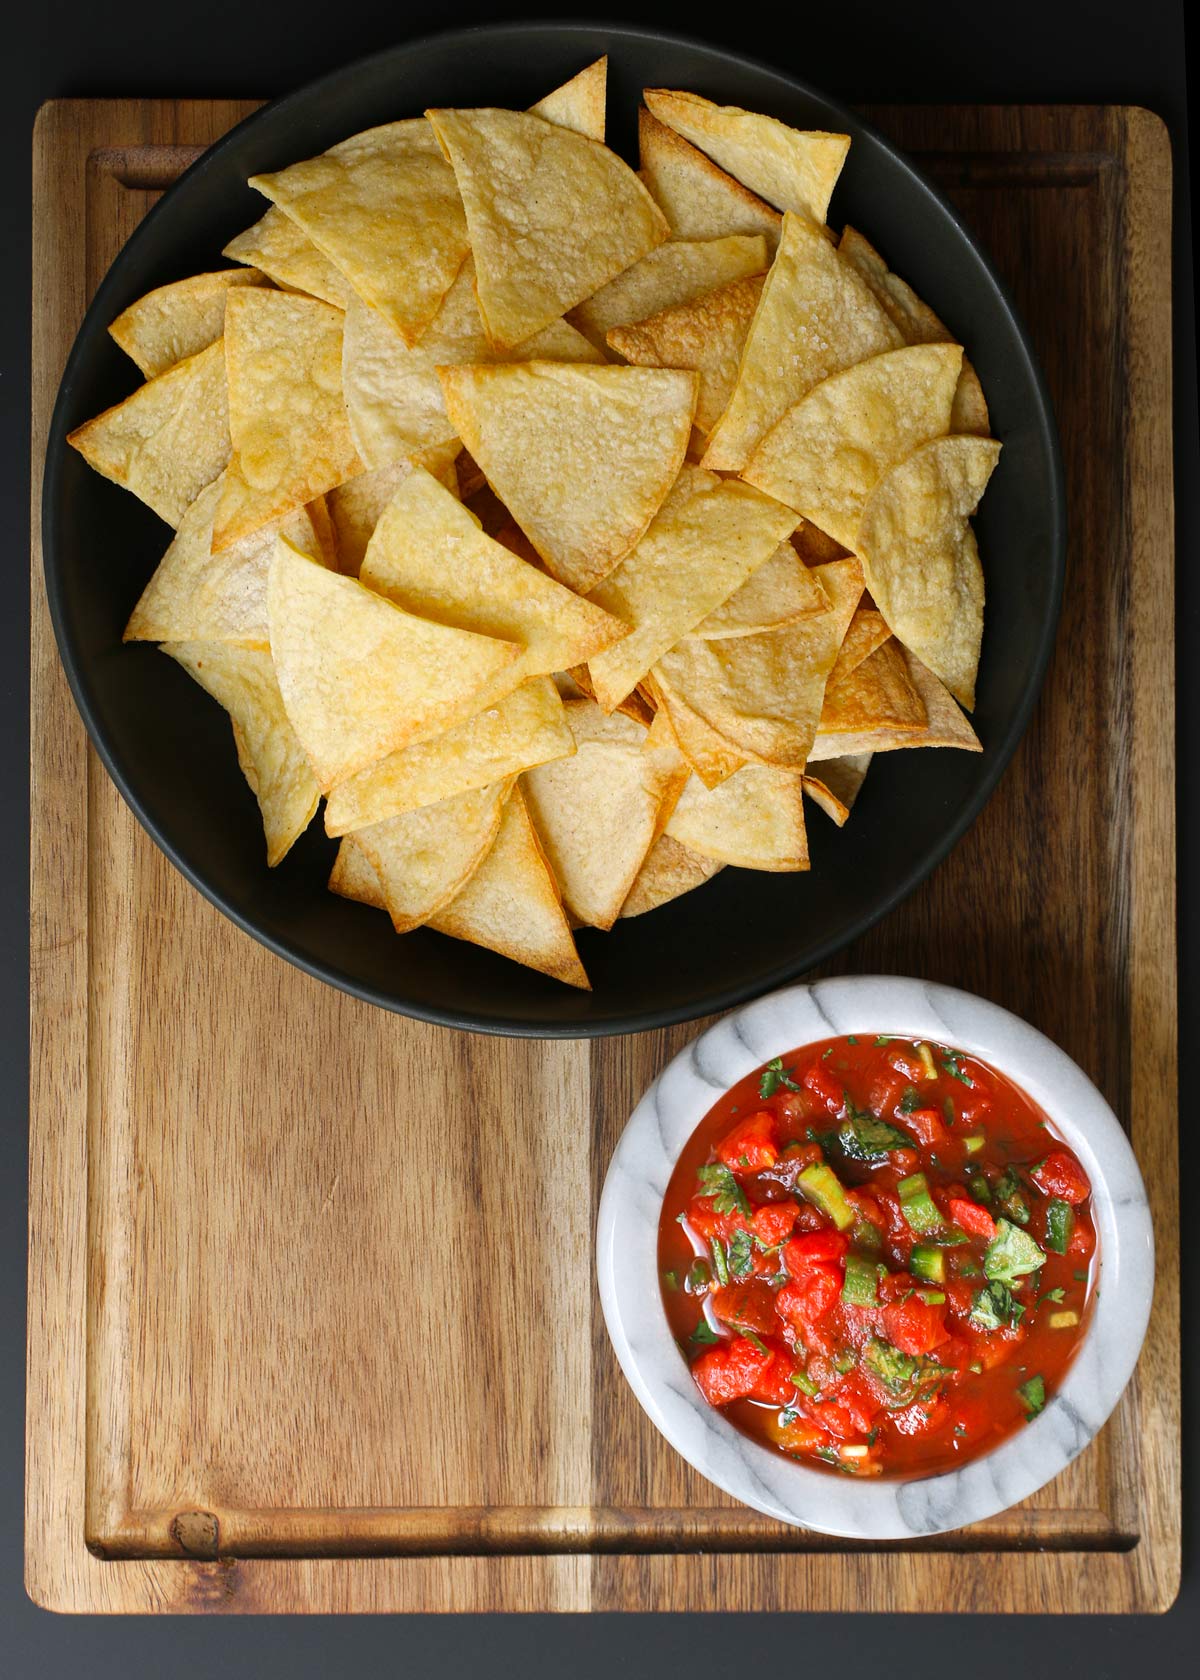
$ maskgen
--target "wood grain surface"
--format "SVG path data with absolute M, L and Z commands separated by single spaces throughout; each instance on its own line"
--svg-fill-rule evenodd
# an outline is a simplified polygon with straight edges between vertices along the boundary
M 244 937 L 175 872 L 126 810 L 88 744 L 57 659 L 41 581 L 39 477 L 56 383 L 88 296 L 157 193 L 252 104 L 149 100 L 52 103 L 35 134 L 32 709 L 32 1036 L 27 1587 L 38 1604 L 75 1611 L 229 1611 L 831 1609 L 1141 1611 L 1167 1607 L 1179 1579 L 1179 1470 L 1169 144 L 1159 120 L 1135 108 L 893 108 L 868 113 L 950 192 L 1010 283 L 1042 358 L 1061 425 L 1071 513 L 1068 583 L 1059 647 L 1031 727 L 987 811 L 930 881 L 828 971 L 912 972 L 970 988 L 1028 1017 L 1082 1063 L 1129 1126 L 1151 1193 L 1160 1252 L 1158 1296 L 1139 1373 L 1107 1429 L 1069 1471 L 1024 1505 L 978 1527 L 916 1546 L 867 1546 L 792 1531 L 737 1505 L 702 1480 L 658 1436 L 622 1382 L 592 1286 L 591 1232 L 601 1176 L 628 1111 L 694 1026 L 592 1044 L 474 1038 L 387 1015 L 320 985 Z M 536 1249 L 521 1236 L 531 1209 L 542 1210 Z

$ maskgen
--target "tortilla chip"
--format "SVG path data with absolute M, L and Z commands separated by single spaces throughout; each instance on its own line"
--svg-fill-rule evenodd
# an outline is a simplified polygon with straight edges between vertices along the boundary
M 424 450 L 416 457 L 399 459 L 386 466 L 355 476 L 327 493 L 327 501 L 335 533 L 339 568 L 344 574 L 357 577 L 368 543 L 382 513 L 405 478 L 420 464 L 453 494 L 457 489 L 455 458 L 460 448 L 456 441 Z
M 221 253 L 232 260 L 253 265 L 285 289 L 309 295 L 344 309 L 352 292 L 344 276 L 313 243 L 295 221 L 273 205 L 260 220 L 229 243 Z
M 556 679 L 565 677 L 569 682 L 572 693 L 560 686 L 564 698 L 580 698 L 597 699 L 587 664 L 572 667 L 569 671 L 556 673 Z M 636 689 L 617 705 L 616 711 L 649 729 L 655 716 L 654 708 Z
M 204 489 L 183 517 L 178 530 L 136 606 L 124 631 L 124 641 L 180 642 L 228 642 L 269 650 L 267 580 L 277 534 L 281 532 L 297 550 L 325 565 L 330 564 L 310 512 L 302 507 L 217 554 L 211 552 L 212 523 L 221 492 L 221 479 Z
M 830 199 L 850 146 L 850 136 L 822 131 L 800 131 L 776 119 L 733 106 L 721 106 L 692 93 L 647 88 L 643 97 L 651 113 L 701 150 L 748 189 L 782 211 L 791 211 L 824 224 Z
M 545 359 L 551 361 L 601 363 L 605 357 L 574 327 L 559 319 L 508 354 L 493 350 L 483 329 L 474 291 L 474 265 L 468 257 L 429 329 L 416 346 L 409 348 L 381 314 L 352 298 L 346 312 L 343 357 L 343 386 L 350 429 L 359 455 L 369 469 L 455 438 L 455 429 L 447 416 L 436 368 L 447 365 Z
M 643 914 L 677 898 L 703 884 L 721 871 L 724 865 L 716 860 L 693 852 L 664 832 L 655 843 L 645 860 L 621 909 L 621 918 L 627 918 Z
M 446 906 L 468 881 L 490 849 L 498 833 L 503 805 L 513 785 L 505 781 L 471 790 L 357 830 L 355 839 L 379 878 L 386 907 L 397 933 L 409 932 Z
M 856 267 L 909 345 L 954 341 L 954 336 L 931 309 L 921 301 L 907 284 L 892 272 L 868 240 L 851 227 L 846 226 L 839 241 L 839 250 Z M 953 433 L 968 433 L 985 437 L 991 435 L 988 408 L 978 377 L 971 363 L 964 357 L 953 402 L 950 429 Z
M 637 177 L 619 157 L 598 142 L 530 114 L 495 109 L 441 110 L 426 113 L 452 163 L 465 210 L 476 267 L 479 306 L 489 338 L 500 348 L 518 345 L 578 304 L 669 237 L 668 224 Z
M 802 779 L 804 792 L 820 806 L 838 827 L 845 825 L 871 763 L 872 753 L 865 753 L 823 761 L 819 775 L 806 771 Z
M 319 790 L 303 750 L 293 730 L 284 707 L 269 651 L 225 644 L 197 641 L 173 643 L 163 648 L 226 709 L 233 721 L 240 762 L 260 807 L 270 868 L 277 865 L 308 825 L 317 809 Z
M 200 492 L 220 474 L 230 461 L 229 409 L 223 342 L 217 342 L 139 387 L 130 397 L 72 431 L 66 440 L 102 475 L 130 490 L 173 527 L 177 527 Z
M 605 140 L 607 74 L 608 58 L 604 55 L 530 108 L 530 113 L 548 121 L 573 130 L 601 143 Z
M 795 510 L 852 551 L 866 502 L 882 476 L 922 444 L 947 433 L 962 360 L 961 347 L 947 343 L 907 347 L 876 356 L 828 377 L 792 406 L 759 442 L 741 476 Z
M 349 282 L 361 299 L 383 314 L 409 345 L 417 342 L 435 316 L 468 251 L 467 225 L 454 176 L 428 123 L 421 118 L 384 125 L 350 137 L 322 155 L 279 172 L 253 176 L 249 183 L 289 215 Z
M 926 711 L 926 727 L 914 733 L 902 732 L 893 728 L 871 729 L 846 733 L 818 733 L 810 758 L 810 765 L 855 755 L 909 748 L 954 748 L 980 752 L 982 748 L 969 722 L 943 684 L 908 649 L 900 648 L 910 677 Z
M 773 255 L 780 235 L 782 219 L 778 212 L 721 169 L 694 146 L 643 108 L 638 112 L 640 173 L 649 191 L 666 216 L 675 239 L 711 239 L 733 234 L 761 234 L 767 239 L 769 252 Z
M 375 529 L 362 564 L 361 581 L 410 614 L 521 646 L 521 657 L 500 674 L 507 690 L 517 681 L 580 664 L 626 635 L 626 625 L 596 605 L 584 600 L 485 534 L 467 509 L 420 467 L 402 483 Z
M 557 879 L 566 908 L 581 924 L 611 928 L 664 821 L 663 808 L 672 806 L 684 779 L 678 756 L 673 750 L 645 749 L 645 730 L 620 714 L 607 718 L 593 701 L 569 701 L 564 708 L 578 749 L 574 756 L 549 763 L 524 774 L 522 781 L 532 819 Z
M 804 563 L 812 569 L 849 556 L 849 551 L 810 522 L 802 520 L 792 538 L 792 542 Z
M 969 515 L 975 510 L 997 462 L 1001 445 L 972 436 L 942 437 L 920 447 L 882 479 L 864 509 L 857 545 L 868 587 L 892 632 L 934 672 L 961 704 L 971 711 L 982 636 L 984 581 Z
M 452 727 L 477 709 L 476 696 L 521 656 L 519 646 L 417 619 L 352 579 L 330 573 L 279 537 L 269 576 L 268 597 L 271 645 L 285 707 L 324 791 L 393 751 Z
M 748 334 L 734 390 L 724 414 L 712 432 L 703 464 L 713 470 L 742 471 L 757 445 L 787 410 L 820 382 L 844 368 L 904 344 L 901 336 L 853 265 L 841 257 L 817 224 L 791 214 L 785 216 L 782 240 L 764 287 Z
M 828 600 L 819 583 L 801 560 L 791 540 L 781 544 L 770 559 L 756 569 L 742 586 L 698 624 L 690 634 L 706 640 L 715 640 L 758 633 L 777 628 L 813 614 L 827 611 Z
M 610 331 L 643 320 L 666 309 L 692 302 L 717 287 L 764 273 L 770 261 L 766 240 L 760 235 L 735 235 L 717 239 L 693 241 L 672 240 L 658 247 L 606 285 L 572 311 L 571 320 L 596 346 L 603 346 Z
M 710 791 L 695 775 L 689 779 L 667 824 L 666 834 L 692 851 L 724 864 L 775 872 L 791 872 L 809 869 L 801 775 L 750 763 Z
M 927 721 L 924 705 L 911 679 L 899 644 L 890 636 L 848 672 L 840 676 L 832 674 L 826 686 L 819 727 L 829 733 L 848 733 L 887 728 L 903 733 L 915 734 L 924 729 Z
M 305 505 L 303 511 L 308 517 L 318 541 L 321 556 L 329 569 L 338 570 L 338 558 L 336 534 L 326 495 L 320 494 Z
M 575 749 L 556 686 L 549 677 L 538 677 L 521 684 L 505 697 L 453 729 L 391 755 L 331 788 L 325 811 L 325 831 L 334 837 L 506 778 L 543 763 L 573 753 Z
M 710 788 L 716 787 L 748 762 L 707 721 L 695 712 L 656 675 L 653 687 L 659 705 L 649 732 L 653 745 L 674 745 L 695 773 Z
M 609 366 L 597 367 L 536 362 L 506 366 L 445 368 L 439 371 L 446 407 L 457 432 L 505 506 L 533 543 L 552 576 L 580 593 L 588 593 L 635 546 L 675 480 L 686 450 L 696 398 L 698 376 L 689 372 Z
M 139 299 L 112 322 L 108 331 L 116 343 L 133 359 L 146 379 L 151 379 L 220 340 L 224 331 L 225 303 L 230 286 L 262 286 L 266 276 L 252 269 L 232 269 L 192 277 L 158 288 Z
M 729 403 L 751 322 L 764 284 L 763 276 L 754 275 L 725 285 L 629 325 L 616 327 L 607 334 L 608 345 L 628 362 L 642 366 L 694 369 L 700 378 L 695 424 L 703 434 L 710 432 Z
M 590 984 L 577 952 L 555 878 L 544 853 L 518 785 L 504 806 L 497 841 L 462 891 L 447 907 L 432 917 L 429 924 L 438 931 L 494 951 L 570 985 L 590 990 Z
M 724 480 L 687 464 L 641 540 L 624 561 L 592 592 L 590 598 L 633 627 L 627 637 L 589 660 L 589 670 L 599 703 L 610 712 L 665 653 L 744 583 L 757 567 L 769 560 L 797 522 L 790 510 L 735 480 Z
M 363 852 L 352 834 L 341 841 L 328 883 L 329 890 L 345 898 L 383 910 L 387 908 L 381 881 L 373 865 Z
M 345 417 L 341 383 L 343 313 L 320 301 L 277 291 L 239 289 L 231 293 L 226 308 L 225 355 L 229 389 L 229 425 L 234 450 L 214 521 L 213 546 L 218 551 L 362 471 Z
M 881 614 L 875 609 L 860 604 L 856 611 L 840 647 L 836 661 L 827 684 L 831 689 L 848 677 L 860 664 L 891 638 L 891 632 Z

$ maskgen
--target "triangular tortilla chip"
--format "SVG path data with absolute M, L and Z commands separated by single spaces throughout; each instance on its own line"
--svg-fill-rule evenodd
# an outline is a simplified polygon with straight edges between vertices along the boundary
M 893 633 L 933 671 L 968 710 L 972 709 L 982 633 L 984 581 L 969 515 L 974 512 L 998 460 L 1001 444 L 969 435 L 940 438 L 922 446 L 882 478 L 863 512 L 857 546 L 870 592 Z
M 492 849 L 458 896 L 444 909 L 431 918 L 429 925 L 438 931 L 494 951 L 570 985 L 590 990 L 590 984 L 577 952 L 555 879 L 537 836 L 518 785 L 504 806 L 500 829 Z
M 891 632 L 881 614 L 876 609 L 859 604 L 839 649 L 836 661 L 828 680 L 828 688 L 832 689 L 845 679 L 866 659 L 891 638 Z
M 385 911 L 387 907 L 379 875 L 353 836 L 348 834 L 340 843 L 328 884 L 329 890 L 340 896 Z
M 574 752 L 575 747 L 555 684 L 549 677 L 538 677 L 521 684 L 510 694 L 445 733 L 391 755 L 331 788 L 324 815 L 327 834 L 338 835 L 506 778 L 527 769 Z
M 839 239 L 839 251 L 856 267 L 909 345 L 954 341 L 954 336 L 931 309 L 923 303 L 906 283 L 892 272 L 868 240 L 848 225 Z M 954 398 L 950 426 L 951 432 L 990 436 L 988 408 L 976 371 L 969 361 L 964 357 Z
M 297 550 L 327 565 L 329 561 L 309 510 L 300 508 L 216 555 L 211 552 L 212 523 L 222 487 L 219 479 L 203 491 L 185 515 L 174 538 L 138 602 L 124 632 L 124 640 L 229 642 L 268 649 L 267 580 L 277 534 L 283 533 Z
M 441 110 L 426 113 L 453 165 L 467 220 L 476 266 L 479 307 L 490 339 L 500 347 L 516 346 L 578 304 L 670 236 L 667 222 L 632 170 L 619 157 L 598 142 L 530 114 L 495 109 Z
M 634 547 L 674 482 L 688 445 L 698 377 L 690 372 L 636 368 L 573 366 L 536 362 L 509 366 L 445 368 L 440 374 L 447 411 L 463 442 L 512 516 L 527 534 L 553 576 L 581 594 L 588 592 Z
M 708 881 L 725 866 L 719 861 L 693 852 L 664 832 L 655 843 L 645 860 L 621 909 L 621 919 L 638 916 L 672 901 Z
M 640 172 L 646 186 L 666 216 L 675 239 L 710 239 L 732 234 L 763 234 L 773 255 L 781 230 L 781 215 L 720 168 L 694 146 L 641 107 L 638 114 Z
M 408 932 L 427 921 L 462 889 L 488 853 L 498 833 L 503 805 L 513 785 L 506 781 L 471 790 L 357 830 L 356 841 L 378 876 L 386 906 L 397 934 Z
M 924 729 L 927 721 L 925 707 L 909 675 L 900 645 L 891 636 L 840 678 L 835 670 L 827 684 L 818 729 L 827 733 L 842 732 L 847 733 L 886 728 L 913 735 Z
M 529 108 L 532 114 L 575 131 L 601 143 L 605 140 L 607 73 L 608 60 L 606 54 Z
M 903 339 L 855 268 L 835 250 L 822 228 L 798 215 L 785 215 L 783 235 L 748 334 L 734 390 L 727 407 L 711 435 L 703 464 L 713 470 L 742 471 L 760 440 L 795 402 L 833 373 L 885 351 L 902 347 Z
M 836 560 L 848 557 L 849 551 L 809 521 L 802 521 L 793 535 L 792 541 L 805 565 L 813 569 Z
M 279 864 L 316 812 L 320 792 L 306 757 L 286 715 L 270 652 L 221 643 L 177 642 L 163 648 L 226 709 L 233 721 L 240 761 L 261 810 L 269 867 Z
M 386 466 L 357 475 L 327 493 L 326 499 L 334 529 L 338 556 L 338 569 L 346 575 L 357 577 L 368 543 L 382 513 L 399 486 L 419 463 L 452 493 L 457 493 L 457 479 L 454 462 L 461 446 L 455 441 L 433 447 L 412 458 L 400 458 Z
M 704 433 L 710 432 L 724 411 L 734 387 L 749 328 L 763 288 L 763 277 L 756 275 L 717 288 L 689 301 L 607 333 L 608 346 L 631 363 L 643 366 L 695 369 L 700 381 L 694 424 Z
M 646 856 L 665 820 L 662 808 L 672 806 L 684 779 L 676 752 L 645 747 L 646 731 L 620 714 L 607 718 L 591 700 L 568 702 L 565 708 L 577 749 L 576 754 L 529 771 L 521 778 L 534 824 L 559 884 L 565 906 L 580 923 L 609 929 L 615 921 Z
M 620 619 L 579 597 L 484 533 L 467 509 L 420 467 L 416 469 L 401 485 L 380 520 L 368 546 L 360 574 L 362 582 L 408 612 L 435 622 L 521 645 L 523 655 L 501 674 L 506 685 L 582 663 L 626 635 L 626 626 Z
M 708 788 L 714 788 L 748 762 L 744 755 L 738 752 L 704 719 L 695 712 L 659 678 L 657 671 L 649 681 L 658 706 L 649 730 L 649 740 L 656 746 L 674 746 Z
M 844 733 L 818 733 L 810 758 L 810 765 L 862 754 L 911 748 L 929 747 L 981 751 L 982 747 L 969 722 L 943 684 L 908 649 L 900 648 L 913 684 L 926 710 L 927 722 L 924 728 L 912 733 L 886 728 Z
M 962 360 L 961 347 L 947 343 L 907 347 L 870 358 L 825 379 L 791 407 L 759 442 L 742 474 L 747 481 L 795 509 L 836 540 L 853 551 L 865 503 L 882 476 L 923 443 L 947 433 Z
M 595 690 L 586 664 L 573 667 L 568 671 L 556 673 L 556 681 L 564 678 L 571 684 L 571 693 L 562 687 L 563 698 L 581 698 L 596 699 Z M 619 703 L 616 710 L 649 730 L 654 718 L 654 708 L 636 689 Z
M 520 657 L 520 647 L 415 618 L 351 578 L 335 575 L 296 551 L 282 537 L 278 539 L 267 586 L 271 644 L 284 703 L 323 791 L 399 748 L 448 729 L 476 710 L 476 696 Z
M 130 397 L 72 431 L 66 440 L 102 475 L 130 490 L 173 527 L 177 527 L 200 492 L 220 474 L 229 462 L 231 449 L 224 344 L 219 341 L 136 389 Z
M 817 580 L 800 559 L 792 541 L 782 542 L 770 559 L 756 569 L 742 586 L 698 624 L 691 634 L 707 641 L 760 633 L 827 610 L 828 599 Z
M 610 712 L 665 653 L 744 583 L 757 567 L 768 561 L 798 522 L 791 510 L 735 480 L 724 480 L 685 463 L 676 483 L 635 548 L 589 597 L 632 627 L 629 636 L 589 660 L 589 671 L 599 703 Z
M 646 89 L 643 98 L 652 115 L 695 145 L 747 188 L 781 210 L 795 212 L 824 224 L 830 199 L 850 146 L 850 136 L 822 131 L 800 131 L 776 119 L 730 105 L 720 106 L 695 94 L 661 89 Z
M 250 183 L 290 216 L 368 304 L 380 311 L 408 343 L 415 343 L 430 324 L 468 252 L 467 226 L 454 176 L 428 123 L 421 118 L 392 123 L 352 136 L 320 156 L 275 173 L 252 176 Z
M 221 253 L 232 260 L 253 265 L 285 289 L 310 295 L 343 309 L 352 291 L 344 276 L 313 243 L 298 224 L 273 205 L 260 220 L 229 243 Z
M 455 429 L 448 418 L 436 369 L 440 366 L 543 359 L 551 361 L 602 363 L 605 357 L 581 333 L 565 321 L 555 321 L 511 352 L 494 351 L 485 333 L 475 297 L 473 262 L 468 257 L 434 320 L 418 344 L 410 349 L 382 315 L 353 297 L 346 310 L 343 358 L 343 385 L 350 430 L 360 456 L 369 469 L 454 438 Z
M 667 835 L 693 851 L 727 865 L 777 872 L 807 871 L 809 865 L 801 775 L 750 763 L 709 791 L 697 776 L 690 777 L 666 825 Z
M 823 761 L 818 775 L 807 770 L 802 778 L 804 792 L 818 804 L 839 828 L 845 825 L 869 768 L 873 754 L 866 752 L 860 754 Z
M 233 452 L 214 522 L 213 550 L 222 549 L 362 471 L 346 421 L 341 385 L 343 313 L 317 300 L 276 291 L 240 289 L 231 293 L 226 306 L 225 358 L 229 392 L 229 423 Z
M 320 549 L 320 554 L 329 570 L 339 570 L 336 533 L 326 495 L 320 494 L 304 506 L 302 512 L 307 515 L 315 533 Z
M 663 310 L 690 302 L 718 287 L 764 273 L 770 261 L 766 242 L 762 236 L 733 235 L 718 239 L 691 241 L 673 240 L 659 246 L 571 311 L 571 320 L 596 346 L 603 346 L 612 330 L 643 320 Z
M 161 287 L 141 297 L 112 322 L 108 331 L 116 343 L 132 358 L 147 379 L 153 378 L 218 341 L 223 336 L 226 299 L 230 286 L 263 286 L 266 277 L 253 269 L 240 268 L 199 275 Z

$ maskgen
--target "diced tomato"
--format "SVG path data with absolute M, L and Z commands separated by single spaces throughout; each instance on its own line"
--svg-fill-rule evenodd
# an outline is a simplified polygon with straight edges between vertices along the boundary
M 898 1433 L 910 1437 L 930 1433 L 939 1428 L 948 1420 L 950 1413 L 949 1403 L 939 1395 L 931 1400 L 918 1401 L 903 1410 L 890 1414 L 889 1423 Z
M 841 1406 L 835 1398 L 830 1400 L 809 1402 L 808 1412 L 821 1426 L 826 1432 L 840 1440 L 851 1440 L 861 1432 L 848 1411 Z
M 736 1174 L 755 1174 L 775 1165 L 779 1157 L 775 1115 L 763 1109 L 745 1117 L 717 1145 L 716 1154 L 723 1164 Z
M 829 1265 L 817 1265 L 806 1271 L 802 1277 L 782 1286 L 775 1296 L 775 1311 L 781 1317 L 796 1324 L 803 1330 L 810 1329 L 840 1298 L 843 1280 L 841 1270 Z
M 800 1207 L 795 1201 L 788 1199 L 761 1205 L 754 1210 L 751 1223 L 754 1234 L 760 1241 L 768 1246 L 774 1246 L 786 1240 L 793 1230 Z
M 924 1064 L 914 1049 L 897 1047 L 889 1051 L 888 1059 L 893 1067 L 903 1074 L 910 1084 L 925 1078 Z
M 973 1085 L 969 1088 L 965 1087 L 956 1095 L 954 1099 L 959 1120 L 968 1125 L 984 1119 L 991 1112 L 993 1105 L 993 1097 L 989 1088 L 973 1073 Z
M 809 1232 L 819 1231 L 829 1228 L 829 1222 L 823 1214 L 813 1205 L 805 1203 L 801 1205 L 796 1220 L 796 1229 Z
M 871 1087 L 868 1106 L 876 1115 L 883 1116 L 893 1111 L 901 1099 L 908 1082 L 903 1075 L 897 1072 L 882 1074 L 876 1078 Z
M 877 1399 L 860 1371 L 856 1369 L 847 1375 L 838 1386 L 833 1400 L 849 1417 L 858 1432 L 868 1433 L 880 1409 Z
M 982 1364 L 986 1372 L 1004 1363 L 1010 1358 L 1014 1347 L 1024 1340 L 1027 1333 L 1023 1327 L 1017 1326 L 994 1332 L 978 1332 L 966 1329 L 965 1334 L 970 1343 L 974 1362 Z
M 743 1337 L 736 1337 L 730 1341 L 707 1349 L 691 1366 L 691 1374 L 709 1403 L 718 1406 L 750 1396 L 760 1376 L 771 1361 L 772 1355 L 762 1353 Z
M 1091 1256 L 1095 1246 L 1095 1236 L 1091 1221 L 1085 1217 L 1077 1216 L 1075 1226 L 1067 1246 L 1067 1254 L 1074 1258 L 1086 1258 Z
M 982 1284 L 982 1279 L 958 1278 L 947 1281 L 940 1286 L 947 1297 L 947 1303 L 950 1311 L 958 1316 L 965 1317 L 969 1315 L 974 1302 L 975 1296 Z
M 917 1170 L 920 1158 L 917 1150 L 901 1148 L 893 1151 L 890 1158 L 898 1173 L 905 1176 Z
M 831 1113 L 836 1114 L 841 1112 L 845 1103 L 845 1093 L 843 1084 L 818 1060 L 805 1073 L 802 1077 L 801 1083 L 828 1108 Z
M 888 1273 L 880 1278 L 877 1285 L 877 1296 L 884 1304 L 898 1302 L 915 1289 L 915 1281 L 906 1271 L 895 1271 Z
M 949 1339 L 938 1347 L 937 1354 L 938 1362 L 944 1365 L 951 1366 L 957 1371 L 967 1367 L 973 1356 L 971 1344 L 964 1336 L 952 1334 Z
M 728 1213 L 717 1213 L 710 1197 L 693 1196 L 686 1209 L 688 1223 L 696 1233 L 707 1241 L 716 1236 L 726 1240 L 736 1231 L 749 1229 L 748 1223 L 742 1214 L 736 1209 Z
M 1077 1205 L 1087 1200 L 1091 1193 L 1090 1181 L 1080 1164 L 1070 1155 L 1064 1151 L 1053 1151 L 1030 1173 L 1033 1180 L 1046 1195 Z
M 769 1286 L 759 1278 L 732 1283 L 713 1291 L 710 1298 L 715 1314 L 723 1321 L 737 1328 L 746 1329 L 761 1335 L 769 1333 L 776 1328 L 775 1297 Z
M 874 1196 L 856 1188 L 845 1188 L 844 1193 L 846 1200 L 859 1217 L 881 1230 L 886 1229 L 887 1223 L 883 1211 Z
M 820 1263 L 842 1260 L 849 1248 L 848 1237 L 829 1226 L 818 1231 L 792 1237 L 783 1248 L 783 1264 L 792 1277 L 796 1277 Z
M 949 1136 L 942 1115 L 934 1108 L 917 1108 L 900 1117 L 905 1128 L 912 1132 L 921 1145 L 928 1148 L 945 1142 Z
M 777 1349 L 772 1351 L 771 1359 L 759 1375 L 750 1397 L 763 1403 L 786 1405 L 795 1398 L 797 1391 L 790 1379 L 795 1362 L 789 1353 Z
M 965 1197 L 949 1197 L 947 1204 L 947 1211 L 951 1220 L 963 1230 L 971 1235 L 980 1237 L 990 1241 L 996 1235 L 996 1225 L 986 1208 Z
M 883 1215 L 888 1236 L 894 1237 L 911 1232 L 902 1212 L 898 1196 L 892 1191 L 871 1185 L 871 1192 L 876 1203 Z
M 888 1305 L 882 1314 L 886 1335 L 896 1348 L 912 1356 L 919 1356 L 931 1352 L 949 1338 L 945 1323 L 945 1305 L 931 1305 L 915 1295 L 908 1299 Z

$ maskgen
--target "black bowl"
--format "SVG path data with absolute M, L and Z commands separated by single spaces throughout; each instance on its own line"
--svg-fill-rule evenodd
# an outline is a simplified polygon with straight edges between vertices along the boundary
M 68 362 L 52 422 L 44 489 L 44 549 L 48 595 L 62 658 L 82 716 L 104 763 L 139 820 L 177 866 L 229 917 L 277 953 L 323 979 L 389 1009 L 457 1027 L 519 1035 L 582 1036 L 641 1030 L 721 1010 L 793 978 L 854 938 L 911 891 L 944 857 L 983 807 L 1026 726 L 1049 657 L 1062 589 L 1065 533 L 1062 479 L 1055 426 L 1040 372 L 1009 297 L 952 208 L 891 146 L 847 109 L 769 68 L 689 40 L 637 29 L 532 24 L 454 32 L 403 45 L 341 70 L 261 110 L 210 149 L 162 199 L 123 249 L 92 302 Z M 848 827 L 839 833 L 815 810 L 810 824 L 811 874 L 778 876 L 730 869 L 684 900 L 578 941 L 595 990 L 585 995 L 472 946 L 424 930 L 397 939 L 380 913 L 336 898 L 324 889 L 336 846 L 315 824 L 278 869 L 267 871 L 257 808 L 238 770 L 225 716 L 174 663 L 149 646 L 122 646 L 121 631 L 170 534 L 138 500 L 94 474 L 65 442 L 67 431 L 129 393 L 135 370 L 107 336 L 106 325 L 139 294 L 171 280 L 220 265 L 220 248 L 265 208 L 245 178 L 315 154 L 352 132 L 436 105 L 529 104 L 604 51 L 610 55 L 611 144 L 635 157 L 635 111 L 642 86 L 675 86 L 772 114 L 798 126 L 850 132 L 854 140 L 830 216 L 859 226 L 961 338 L 978 369 L 1004 451 L 977 521 L 989 597 L 975 721 L 984 753 L 924 752 L 878 756 Z

